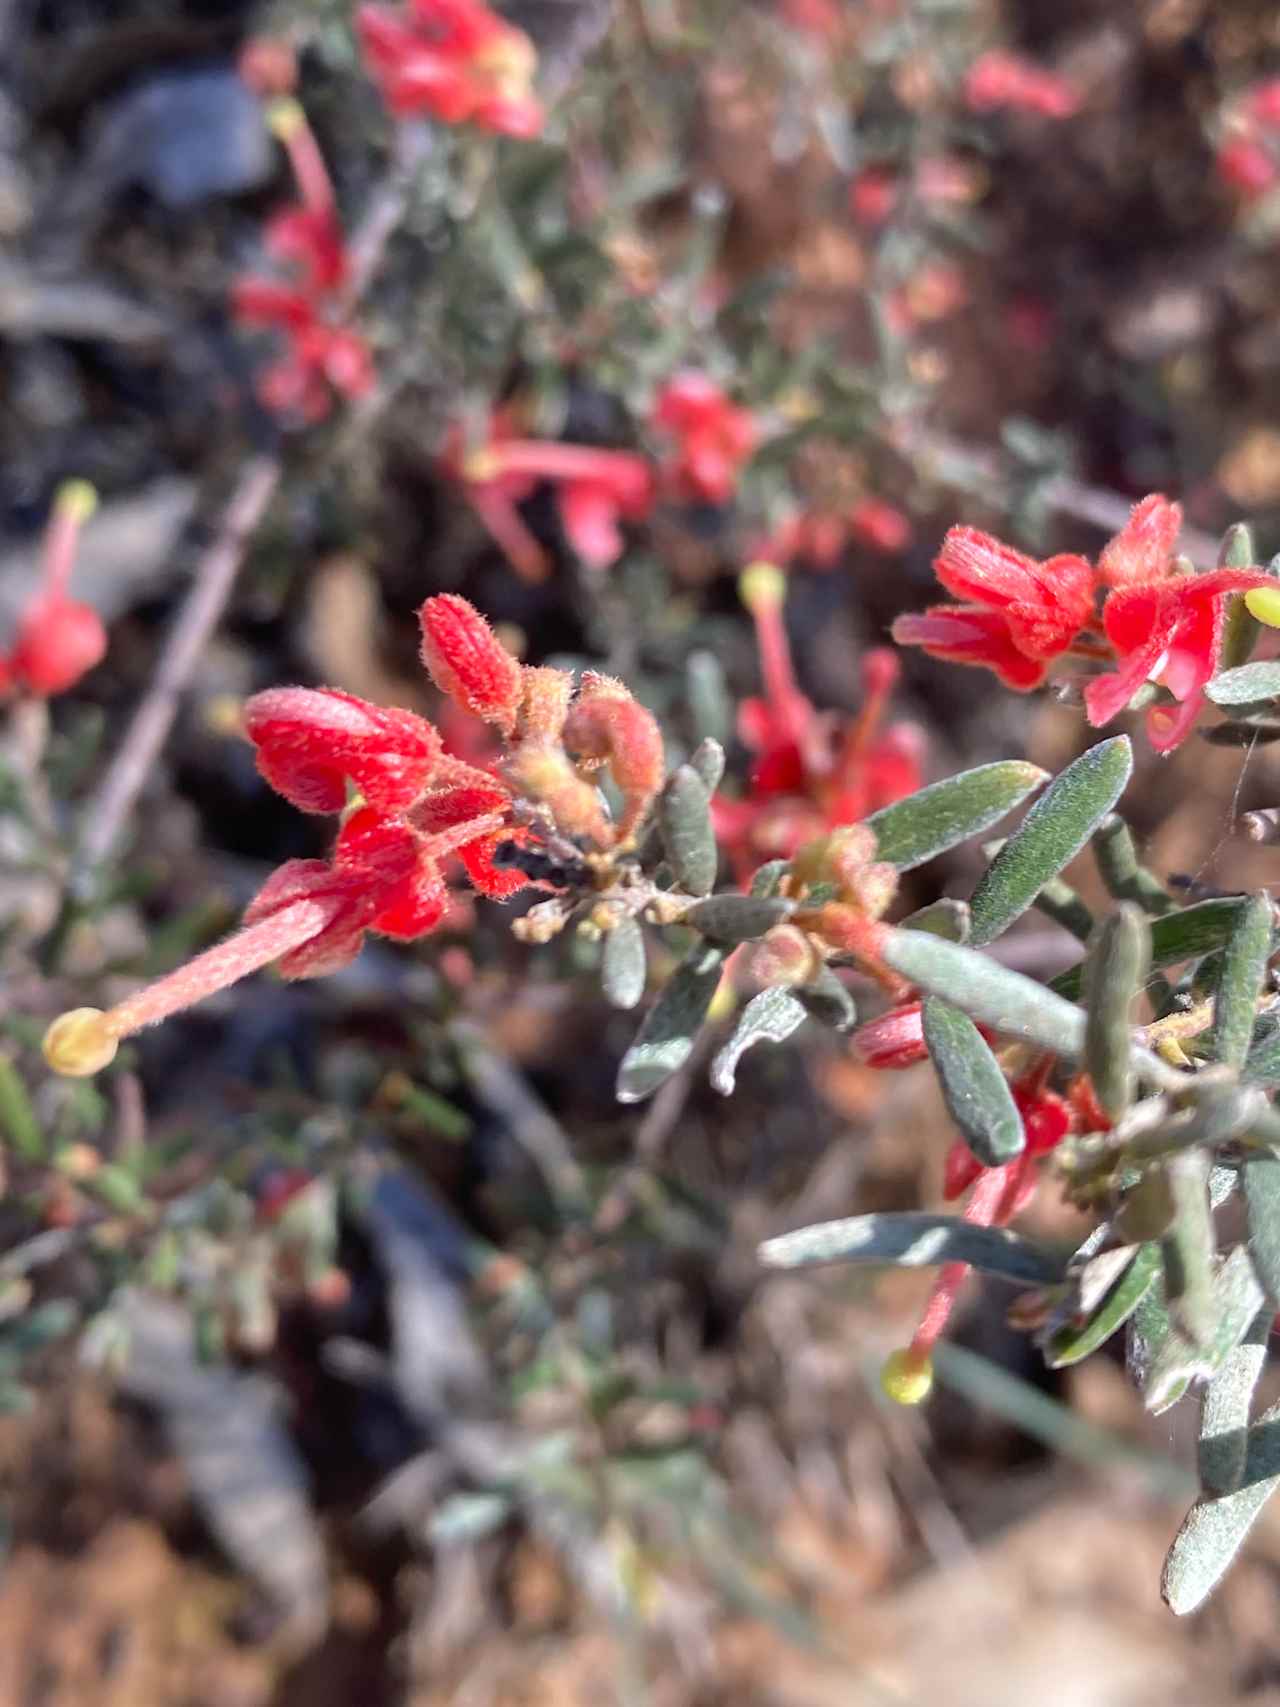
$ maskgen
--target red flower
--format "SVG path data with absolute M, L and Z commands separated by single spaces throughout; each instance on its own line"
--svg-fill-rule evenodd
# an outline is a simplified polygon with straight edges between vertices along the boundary
M 1280 173 L 1276 160 L 1268 148 L 1261 142 L 1246 136 L 1228 138 L 1219 148 L 1215 160 L 1218 175 L 1226 185 L 1250 200 L 1260 197 L 1274 186 Z
M 862 170 L 851 181 L 848 195 L 850 212 L 859 223 L 873 227 L 883 224 L 890 216 L 898 199 L 899 189 L 896 174 L 888 167 L 872 166 Z
M 912 725 L 879 726 L 898 674 L 897 660 L 886 648 L 873 649 L 863 657 L 863 707 L 856 716 L 821 715 L 801 692 L 795 680 L 783 614 L 785 579 L 773 565 L 756 564 L 743 575 L 743 598 L 754 619 L 766 694 L 741 703 L 737 728 L 742 741 L 755 756 L 746 800 L 732 800 L 718 793 L 713 802 L 713 822 L 736 865 L 745 876 L 767 858 L 789 857 L 800 845 L 837 826 L 859 822 L 870 813 L 920 787 L 922 738 Z
M 519 138 L 536 137 L 543 125 L 543 111 L 531 91 L 538 56 L 529 37 L 476 0 L 416 0 L 404 10 L 378 5 L 363 5 L 356 14 L 357 29 L 367 65 L 392 113 L 399 117 L 426 115 L 448 124 L 472 123 L 483 129 Z
M 348 780 L 377 810 L 393 813 L 405 810 L 424 792 L 437 770 L 442 744 L 432 724 L 406 710 L 380 707 L 338 690 L 287 687 L 267 690 L 251 697 L 244 706 L 245 731 L 257 749 L 258 768 L 269 785 L 302 811 L 327 814 L 341 811 L 346 804 Z
M 557 485 L 560 518 L 569 542 L 589 569 L 604 569 L 616 561 L 623 549 L 620 521 L 644 519 L 652 507 L 655 482 L 647 462 L 635 453 L 547 441 L 521 439 L 512 435 L 501 412 L 491 419 L 488 441 L 480 448 L 465 453 L 456 431 L 446 448 L 446 465 L 463 483 L 473 507 L 519 573 L 529 580 L 541 579 L 547 569 L 540 545 L 532 538 L 515 508 L 544 479 Z
M 480 612 L 465 599 L 454 594 L 440 594 L 428 599 L 419 610 L 422 662 L 441 691 L 505 735 L 511 735 L 525 690 L 520 664 L 499 641 Z
M 96 506 L 96 494 L 86 481 L 66 481 L 56 494 L 44 541 L 41 587 L 20 617 L 11 652 L 0 660 L 0 694 L 19 690 L 44 699 L 67 691 L 104 658 L 108 641 L 101 618 L 93 608 L 70 597 L 67 592 L 81 527 Z
M 684 497 L 722 505 L 733 495 L 740 469 L 752 456 L 758 439 L 758 428 L 752 413 L 730 402 L 722 390 L 704 374 L 692 370 L 676 374 L 664 386 L 655 401 L 653 423 L 677 440 L 677 457 L 672 473 Z
M 868 497 L 856 503 L 849 517 L 849 526 L 854 536 L 862 543 L 879 552 L 889 555 L 898 555 L 911 543 L 912 533 L 911 523 L 901 510 L 883 499 Z
M 1081 93 L 1069 80 L 1044 69 L 1022 56 L 1002 50 L 989 50 L 971 65 L 964 80 L 965 100 L 972 111 L 985 113 L 1002 109 L 1026 111 L 1052 120 L 1071 117 L 1081 105 Z
M 943 586 L 971 604 L 938 607 L 897 619 L 892 632 L 898 643 L 922 645 L 930 654 L 951 661 L 989 667 L 1009 686 L 1025 692 L 1043 681 L 1048 661 L 1065 652 L 1093 617 L 1094 572 L 1085 559 L 1067 553 L 1039 563 L 977 529 L 959 526 L 948 531 L 934 569 Z

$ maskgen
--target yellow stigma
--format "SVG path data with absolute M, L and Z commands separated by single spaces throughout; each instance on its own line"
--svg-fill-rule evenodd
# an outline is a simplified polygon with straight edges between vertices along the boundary
M 1267 626 L 1280 627 L 1280 587 L 1252 588 L 1244 594 L 1246 609 L 1260 622 Z
M 82 479 L 71 479 L 60 484 L 55 495 L 55 508 L 58 513 L 78 523 L 83 523 L 92 515 L 98 504 L 98 495 L 96 489 L 89 481 Z
M 298 100 L 288 96 L 281 96 L 270 101 L 266 110 L 267 126 L 276 138 L 283 141 L 295 134 L 307 124 L 305 114 Z
M 906 1406 L 918 1406 L 928 1397 L 933 1385 L 933 1368 L 931 1359 L 914 1355 L 909 1347 L 893 1352 L 886 1360 L 880 1372 L 880 1384 L 885 1395 L 895 1403 Z
M 117 1053 L 118 1039 L 111 1031 L 104 1011 L 90 1007 L 83 1007 L 64 1012 L 47 1029 L 42 1044 L 45 1059 L 53 1070 L 65 1076 L 91 1076 L 109 1064 Z
M 479 448 L 468 453 L 463 462 L 462 469 L 463 478 L 472 483 L 486 483 L 498 477 L 502 470 L 502 461 L 500 455 L 490 448 Z
M 786 595 L 786 578 L 782 570 L 773 564 L 761 561 L 749 565 L 740 576 L 738 587 L 740 599 L 749 610 L 785 603 Z

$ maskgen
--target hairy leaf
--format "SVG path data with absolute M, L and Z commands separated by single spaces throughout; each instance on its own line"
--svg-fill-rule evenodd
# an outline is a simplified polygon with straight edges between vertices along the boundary
M 628 916 L 617 921 L 605 936 L 602 950 L 601 971 L 602 986 L 607 999 L 616 1008 L 627 1010 L 634 1008 L 642 998 L 646 986 L 647 960 L 643 930 L 635 918 Z
M 1238 1491 L 1224 1496 L 1204 1498 L 1191 1508 L 1168 1553 L 1162 1575 L 1161 1592 L 1171 1611 L 1180 1616 L 1193 1612 L 1206 1600 L 1234 1559 L 1265 1504 L 1280 1483 L 1280 1461 L 1273 1455 L 1274 1438 L 1280 1430 L 1280 1403 L 1266 1410 L 1249 1433 L 1243 1484 Z
M 956 1216 L 910 1212 L 897 1214 L 871 1214 L 813 1225 L 766 1241 L 760 1248 L 760 1259 L 769 1266 L 787 1268 L 837 1262 L 928 1268 L 959 1261 L 987 1273 L 1024 1284 L 1046 1284 L 1062 1279 L 1062 1263 L 1057 1255 L 1006 1229 L 970 1225 Z
M 724 956 L 723 950 L 704 941 L 693 948 L 673 974 L 623 1058 L 618 1073 L 616 1095 L 622 1103 L 643 1101 L 686 1062 L 718 987 Z
M 1140 1246 L 1125 1270 L 1089 1320 L 1082 1325 L 1068 1325 L 1054 1334 L 1046 1349 L 1046 1363 L 1053 1368 L 1068 1366 L 1081 1361 L 1103 1345 L 1134 1313 L 1158 1278 L 1161 1266 L 1159 1245 L 1151 1243 Z
M 1080 1056 L 1084 1045 L 1084 1013 L 1051 990 L 965 946 L 951 943 L 926 933 L 899 929 L 888 932 L 882 952 L 886 964 L 929 992 L 944 998 L 973 1018 L 1006 1035 L 1031 1041 L 1071 1059 Z
M 1205 690 L 1207 695 L 1215 704 L 1225 707 L 1252 705 L 1280 698 L 1280 660 L 1249 663 L 1221 672 L 1208 683 Z
M 714 884 L 718 860 L 718 852 L 710 815 L 710 794 L 702 779 L 690 765 L 683 765 L 672 774 L 659 797 L 657 810 L 658 822 L 667 858 L 678 883 L 692 896 L 708 895 Z
M 1064 771 L 1032 808 L 1021 826 L 1002 848 L 978 884 L 971 901 L 971 942 L 981 945 L 993 941 L 1034 902 L 1039 891 L 1069 863 L 1089 839 L 1099 822 L 1114 808 L 1132 773 L 1132 749 L 1127 736 L 1117 736 L 1095 745 Z
M 1155 1414 L 1167 1408 L 1193 1378 L 1213 1378 L 1248 1331 L 1262 1303 L 1262 1295 L 1245 1247 L 1237 1247 L 1219 1268 L 1212 1285 L 1212 1301 L 1216 1319 L 1208 1337 L 1197 1345 L 1174 1323 L 1151 1364 L 1144 1387 L 1144 1405 Z
M 944 897 L 913 913 L 901 922 L 903 928 L 918 930 L 942 937 L 950 941 L 962 943 L 967 940 L 970 926 L 969 909 L 965 902 Z
M 782 898 L 759 898 L 747 895 L 725 894 L 713 896 L 699 902 L 685 913 L 682 921 L 712 940 L 731 946 L 762 936 L 774 926 L 784 921 L 794 909 L 796 903 Z
M 1244 897 L 1226 897 L 1202 902 L 1151 921 L 1151 966 L 1157 969 L 1199 959 L 1223 946 L 1246 902 Z M 1077 964 L 1050 980 L 1050 988 L 1072 1000 L 1079 999 L 1082 987 L 1083 966 Z
M 1145 978 L 1150 956 L 1150 934 L 1144 913 L 1127 901 L 1101 923 L 1094 934 L 1085 964 L 1085 1061 L 1097 1098 L 1105 1112 L 1114 1120 L 1128 1108 L 1133 1092 L 1131 1017 L 1133 1001 Z
M 1256 1275 L 1273 1307 L 1280 1308 L 1280 1157 L 1267 1152 L 1254 1152 L 1247 1157 L 1242 1170 L 1243 1187 L 1248 1229 L 1248 1244 Z
M 995 1168 L 1016 1158 L 1025 1150 L 1024 1125 L 1004 1074 L 991 1049 L 970 1017 L 937 996 L 929 996 L 922 1005 L 924 1038 L 937 1074 L 946 1107 L 971 1152 L 984 1167 Z
M 1199 1471 L 1206 1491 L 1229 1493 L 1238 1488 L 1246 1470 L 1248 1424 L 1253 1396 L 1266 1360 L 1267 1343 L 1275 1309 L 1264 1305 L 1237 1346 L 1229 1352 L 1204 1394 L 1198 1452 Z
M 930 786 L 872 814 L 867 821 L 877 836 L 877 858 L 906 871 L 987 830 L 1019 805 L 1047 779 L 1048 773 L 1025 761 L 1001 761 L 976 768 Z
M 792 991 L 782 986 L 760 991 L 744 1008 L 728 1041 L 715 1056 L 710 1073 L 711 1085 L 722 1095 L 731 1095 L 735 1088 L 737 1065 L 742 1055 L 755 1044 L 763 1041 L 779 1043 L 787 1039 L 809 1017 L 807 1009 Z
M 1242 1069 L 1248 1053 L 1257 1015 L 1257 1005 L 1271 951 L 1273 930 L 1273 907 L 1266 892 L 1251 896 L 1234 921 L 1221 960 L 1215 995 L 1215 1052 L 1218 1062 Z

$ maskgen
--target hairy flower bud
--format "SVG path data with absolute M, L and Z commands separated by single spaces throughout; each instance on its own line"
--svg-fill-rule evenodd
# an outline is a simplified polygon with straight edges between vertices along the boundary
M 436 685 L 457 703 L 510 736 L 513 731 L 523 692 L 521 665 L 498 640 L 484 617 L 466 599 L 454 594 L 438 594 L 425 601 L 419 613 L 422 635 L 421 659 Z
M 435 772 L 442 748 L 434 725 L 406 710 L 378 706 L 333 689 L 276 688 L 252 696 L 244 706 L 245 731 L 257 749 L 258 768 L 268 784 L 301 810 L 318 813 L 339 812 L 346 803 L 349 780 L 369 804 L 389 813 L 404 810 L 426 789 Z

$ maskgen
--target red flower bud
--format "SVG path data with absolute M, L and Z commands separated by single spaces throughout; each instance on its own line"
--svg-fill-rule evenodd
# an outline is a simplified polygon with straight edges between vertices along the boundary
M 57 595 L 40 600 L 25 613 L 18 630 L 14 649 L 7 663 L 15 682 L 39 697 L 49 697 L 67 691 L 104 657 L 108 641 L 101 618 L 90 606 Z
M 522 673 L 520 664 L 497 639 L 484 617 L 465 599 L 455 594 L 440 594 L 426 600 L 419 612 L 422 634 L 421 660 L 438 687 L 453 700 L 509 736 L 513 730 L 522 695 Z

